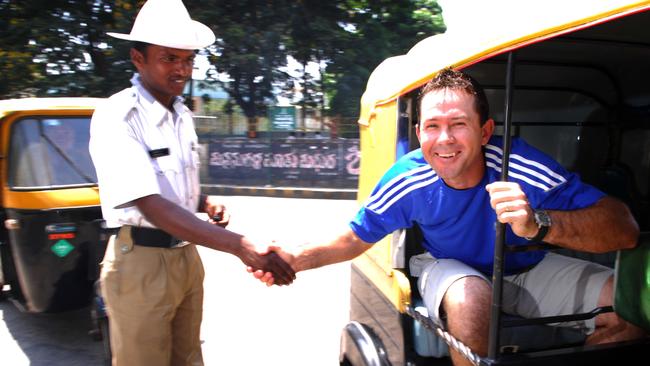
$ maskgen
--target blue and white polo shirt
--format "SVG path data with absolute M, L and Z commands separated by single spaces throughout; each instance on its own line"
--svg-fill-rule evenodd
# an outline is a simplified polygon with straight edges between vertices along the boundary
M 493 136 L 485 147 L 486 174 L 477 186 L 469 189 L 459 190 L 447 186 L 424 159 L 420 149 L 415 150 L 400 158 L 385 174 L 349 225 L 363 241 L 374 243 L 395 230 L 412 227 L 416 222 L 423 231 L 423 245 L 435 258 L 455 258 L 490 276 L 492 272 L 495 237 L 496 215 L 489 202 L 489 195 L 485 188 L 487 184 L 500 180 L 503 139 L 499 136 Z M 591 206 L 605 194 L 594 187 L 582 182 L 576 174 L 567 171 L 553 159 L 520 139 L 512 139 L 509 169 L 509 180 L 519 183 L 533 209 L 573 210 Z M 505 273 L 512 274 L 539 262 L 545 254 L 542 250 L 533 252 L 509 253 L 506 258 Z M 527 240 L 513 234 L 508 225 L 506 231 L 506 244 L 511 245 L 527 244 Z

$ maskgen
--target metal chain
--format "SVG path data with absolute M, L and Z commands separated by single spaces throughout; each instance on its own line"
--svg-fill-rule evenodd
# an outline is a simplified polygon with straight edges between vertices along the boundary
M 475 353 L 467 346 L 455 338 L 449 333 L 433 322 L 430 318 L 425 316 L 414 310 L 411 306 L 407 306 L 406 311 L 407 314 L 424 325 L 424 327 L 430 330 L 442 338 L 447 345 L 460 353 L 464 357 L 470 361 L 475 366 L 480 366 L 481 357 Z

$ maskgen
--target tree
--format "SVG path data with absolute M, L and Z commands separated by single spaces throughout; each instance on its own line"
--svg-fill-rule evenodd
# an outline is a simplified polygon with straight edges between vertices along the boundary
M 300 98 L 302 125 L 305 126 L 305 120 L 308 109 L 319 107 L 321 114 L 321 119 L 324 115 L 326 106 L 324 74 L 328 64 L 335 58 L 338 53 L 344 52 L 341 46 L 345 44 L 348 34 L 341 25 L 347 18 L 347 14 L 339 4 L 339 2 L 326 2 L 315 0 L 294 1 L 290 7 L 291 11 L 290 26 L 288 30 L 288 38 L 287 53 L 296 59 L 303 69 L 293 71 L 289 76 L 289 83 L 284 88 L 286 94 L 294 94 L 296 85 L 300 90 Z M 306 71 L 309 63 L 319 66 L 319 73 L 318 78 Z
M 129 45 L 117 41 L 113 47 L 108 45 L 106 31 L 114 29 L 129 31 L 138 4 L 144 1 L 126 0 L 111 1 L 97 0 L 47 0 L 18 1 L 0 0 L 0 7 L 0 40 L 0 55 L 4 56 L 0 64 L 0 93 L 1 97 L 67 95 L 72 96 L 86 95 L 93 96 L 105 96 L 124 86 L 128 80 L 113 77 L 117 74 L 131 73 L 132 67 L 128 61 L 126 49 Z
M 350 15 L 350 20 L 346 27 L 349 31 L 348 43 L 343 46 L 345 52 L 338 53 L 326 72 L 332 74 L 333 85 L 330 93 L 331 107 L 330 114 L 341 116 L 358 116 L 360 99 L 371 72 L 386 58 L 405 53 L 417 42 L 427 37 L 445 31 L 441 9 L 436 0 L 353 0 L 343 2 L 345 9 Z
M 210 71 L 209 80 L 220 83 L 248 119 L 251 131 L 255 130 L 257 117 L 265 115 L 267 106 L 274 104 L 278 88 L 293 94 L 299 88 L 301 95 L 292 95 L 303 107 L 303 111 L 312 108 L 329 109 L 330 115 L 357 116 L 360 97 L 371 71 L 385 58 L 406 52 L 417 40 L 444 30 L 441 12 L 436 0 L 340 0 L 331 2 L 312 0 L 218 0 L 185 0 L 185 4 L 194 18 L 210 26 L 217 34 L 217 42 L 206 51 L 214 68 Z M 106 31 L 129 32 L 137 11 L 145 0 L 0 0 L 0 97 L 66 95 L 107 96 L 128 85 L 128 77 L 134 70 L 128 58 L 129 42 L 113 39 L 106 35 Z M 281 70 L 287 62 L 287 54 L 296 59 L 302 66 L 295 75 Z M 320 66 L 320 75 L 311 75 L 304 71 L 310 62 Z
M 443 30 L 440 8 L 435 0 L 355 0 L 324 2 L 312 0 L 263 2 L 251 0 L 241 2 L 227 1 L 219 2 L 210 8 L 197 1 L 187 1 L 190 11 L 215 30 L 218 39 L 215 47 L 210 50 L 211 61 L 215 68 L 210 76 L 219 82 L 241 108 L 249 120 L 249 126 L 254 129 L 256 118 L 266 114 L 266 106 L 273 103 L 275 88 L 279 87 L 291 99 L 298 99 L 304 115 L 308 108 L 320 107 L 323 113 L 326 108 L 326 95 L 330 98 L 330 115 L 357 116 L 359 109 L 359 100 L 371 71 L 385 58 L 405 52 L 417 41 Z M 286 55 L 292 55 L 302 66 L 302 70 L 280 73 L 280 68 L 286 64 Z M 306 66 L 311 62 L 321 66 L 321 76 L 315 77 L 306 72 Z M 300 93 L 296 98 L 297 89 Z
M 283 1 L 268 1 L 242 0 L 240 1 L 218 1 L 206 8 L 204 1 L 187 1 L 186 4 L 191 14 L 196 14 L 195 18 L 210 26 L 215 31 L 217 38 L 216 44 L 208 49 L 210 62 L 216 68 L 209 71 L 208 77 L 221 84 L 247 117 L 249 125 L 249 135 L 256 135 L 257 117 L 267 114 L 267 105 L 275 103 L 274 82 L 282 81 L 285 77 L 278 69 L 286 63 L 285 37 L 287 3 Z

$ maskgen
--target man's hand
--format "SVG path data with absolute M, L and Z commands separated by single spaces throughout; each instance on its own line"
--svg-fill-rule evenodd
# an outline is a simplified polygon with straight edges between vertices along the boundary
M 268 247 L 267 250 L 275 253 L 291 266 L 293 272 L 298 272 L 316 268 L 353 259 L 372 247 L 372 244 L 365 242 L 361 239 L 348 227 L 344 232 L 331 241 L 324 243 L 311 243 L 307 242 L 299 245 L 280 247 L 274 244 Z M 270 286 L 274 283 L 277 284 L 283 284 L 275 273 L 271 273 L 262 269 L 251 266 L 247 269 L 256 278 Z
M 268 271 L 260 270 L 256 270 L 248 265 L 247 270 L 252 275 L 257 279 L 265 283 L 269 287 L 274 284 L 279 285 L 284 285 L 279 280 L 275 278 L 274 274 Z M 270 245 L 267 250 L 269 254 L 267 255 L 275 255 L 286 263 L 290 265 L 293 271 L 296 272 L 293 264 L 295 260 L 295 254 L 289 252 L 276 245 Z
M 209 222 L 224 228 L 229 224 L 230 215 L 227 211 L 225 206 L 217 201 L 217 197 L 213 196 L 206 196 L 204 204 L 204 211 L 208 214 L 209 218 L 208 220 Z
M 509 224 L 514 234 L 520 237 L 533 237 L 538 233 L 538 228 L 534 220 L 534 213 L 528 202 L 526 195 L 521 189 L 518 183 L 512 182 L 494 182 L 486 186 L 486 190 L 489 192 L 491 207 L 495 210 L 497 218 L 499 222 Z
M 239 257 L 247 266 L 247 270 L 255 275 L 255 277 L 266 283 L 270 286 L 275 283 L 277 285 L 286 285 L 291 284 L 296 277 L 293 268 L 282 258 L 278 254 L 271 250 L 278 247 L 273 247 L 252 249 L 252 245 L 250 248 L 243 248 L 242 253 Z

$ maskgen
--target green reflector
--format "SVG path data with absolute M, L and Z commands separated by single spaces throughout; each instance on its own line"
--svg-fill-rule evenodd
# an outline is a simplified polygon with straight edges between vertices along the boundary
M 67 240 L 63 239 L 62 239 L 58 241 L 51 247 L 52 252 L 58 256 L 58 257 L 62 258 L 68 255 L 74 248 L 74 246 L 70 244 Z

